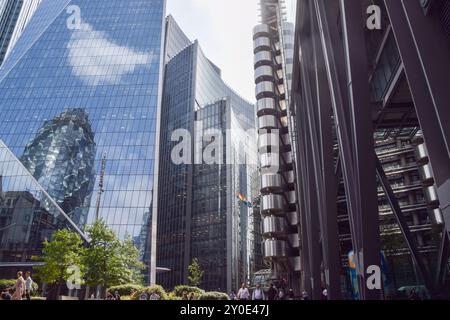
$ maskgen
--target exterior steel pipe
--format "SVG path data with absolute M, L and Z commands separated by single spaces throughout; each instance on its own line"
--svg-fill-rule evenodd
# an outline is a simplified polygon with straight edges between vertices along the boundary
M 293 170 L 291 170 L 284 173 L 284 174 L 286 178 L 287 183 L 291 184 L 295 183 L 295 175 Z
M 259 51 L 266 51 L 271 49 L 271 40 L 270 38 L 266 36 L 261 36 L 263 37 L 259 37 L 254 40 L 254 47 L 255 53 Z
M 428 152 L 425 144 L 421 144 L 417 146 L 416 151 L 416 159 L 418 163 L 427 163 L 429 159 L 428 156 Z
M 263 223 L 263 235 L 270 238 L 282 236 L 286 234 L 286 221 L 284 218 L 280 217 L 273 216 L 269 216 L 264 218 Z
M 300 256 L 295 256 L 297 257 L 291 257 L 290 256 L 289 261 L 292 267 L 296 272 L 300 272 L 302 271 L 302 267 L 301 260 Z
M 257 106 L 258 116 L 262 116 L 266 114 L 272 114 L 272 115 L 277 113 L 276 104 L 275 99 L 271 97 L 267 97 L 265 98 L 259 99 L 257 102 Z
M 274 133 L 264 133 L 259 136 L 258 143 L 259 150 L 267 150 L 267 148 L 272 147 L 279 147 L 280 143 L 280 138 L 278 134 Z M 265 152 L 267 151 L 262 151 Z
M 288 194 L 289 203 L 292 204 L 296 204 L 297 200 L 297 195 L 295 191 L 290 191 Z
M 442 212 L 439 208 L 435 208 L 437 209 L 433 209 L 430 213 L 430 216 L 432 220 L 433 224 L 438 225 L 440 225 L 444 223 L 443 214 L 442 216 Z
M 419 171 L 422 181 L 424 184 L 425 185 L 429 185 L 434 183 L 434 179 L 431 167 L 429 164 L 426 164 L 426 165 L 419 167 Z
M 255 81 L 256 83 L 264 81 L 273 81 L 274 79 L 273 68 L 270 66 L 267 65 L 263 65 L 258 67 L 255 69 Z
M 299 233 L 294 233 L 296 234 L 290 234 L 288 235 L 288 239 L 289 243 L 292 248 L 299 248 L 300 246 L 300 238 Z
M 280 166 L 280 159 L 278 154 L 266 153 L 262 154 L 261 153 L 260 158 L 261 168 L 279 168 Z
M 275 86 L 273 82 L 271 81 L 264 81 L 257 84 L 255 92 L 258 99 L 258 100 L 265 97 L 270 97 L 274 95 Z
M 265 115 L 263 116 L 258 118 L 258 124 L 259 124 L 258 128 L 261 129 L 277 129 L 277 118 L 273 115 Z
M 286 258 L 289 256 L 288 251 L 288 245 L 286 241 L 278 240 L 266 240 L 264 243 L 264 250 L 266 258 Z
M 261 65 L 271 65 L 273 64 L 273 60 L 272 55 L 270 51 L 260 51 L 256 53 L 254 57 L 254 62 L 255 68 Z
M 277 173 L 278 174 L 263 174 L 261 177 L 261 192 L 266 193 L 271 192 L 278 193 L 283 191 L 283 184 L 281 175 Z
M 270 26 L 266 24 L 259 24 L 253 28 L 253 33 L 255 38 L 261 36 L 261 35 L 266 36 L 270 36 Z
M 424 189 L 425 196 L 429 205 L 434 206 L 439 205 L 439 199 L 436 188 L 434 185 L 428 187 Z
M 298 226 L 299 224 L 299 217 L 297 212 L 295 211 L 291 211 L 293 212 L 288 212 L 286 215 L 287 222 L 292 226 Z
M 282 195 L 275 194 L 272 194 L 268 195 L 264 195 L 262 198 L 261 209 L 264 215 L 265 213 L 272 214 L 276 214 L 283 213 L 285 207 L 285 203 L 284 199 Z

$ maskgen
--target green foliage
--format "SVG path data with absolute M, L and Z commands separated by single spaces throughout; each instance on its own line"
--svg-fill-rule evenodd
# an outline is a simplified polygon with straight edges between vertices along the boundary
M 182 300 L 182 298 L 174 294 L 176 293 L 172 292 L 168 294 L 167 300 L 176 301 Z
M 33 281 L 32 285 L 32 289 L 31 296 L 35 297 L 39 296 L 39 291 L 38 293 L 39 287 L 39 285 L 35 282 Z
M 180 285 L 175 287 L 172 293 L 174 294 L 174 296 L 181 298 L 183 297 L 183 293 L 185 293 L 188 295 L 192 294 L 193 292 L 196 298 L 205 293 L 205 291 L 197 287 L 193 286 Z
M 144 289 L 144 287 L 140 285 L 132 284 L 126 284 L 124 285 L 114 286 L 109 288 L 108 291 L 109 292 L 113 294 L 117 291 L 122 297 L 125 296 L 131 296 L 133 293 Z
M 82 259 L 84 252 L 83 242 L 81 238 L 77 233 L 67 230 L 59 230 L 54 233 L 51 242 L 44 241 L 41 260 L 45 263 L 43 266 L 39 266 L 35 268 L 39 278 L 43 282 L 50 284 L 57 284 L 59 288 L 72 274 L 69 269 L 69 267 L 76 266 L 83 270 L 83 259 Z
M 147 299 L 149 300 L 151 295 L 154 293 L 157 293 L 161 298 L 161 300 L 168 300 L 168 296 L 166 292 L 163 287 L 158 285 L 153 285 L 155 286 L 146 287 L 134 293 L 132 297 L 133 300 L 139 300 L 140 296 L 145 293 L 147 294 Z
M 188 278 L 189 284 L 192 286 L 199 286 L 204 273 L 201 267 L 197 258 L 194 258 L 191 263 L 188 267 L 188 273 L 189 271 Z
M 84 261 L 86 268 L 85 279 L 87 284 L 91 286 L 101 285 L 105 287 L 115 286 L 127 284 L 142 284 L 143 280 L 141 270 L 145 267 L 139 260 L 139 252 L 129 237 L 122 243 L 117 237 L 115 233 L 108 227 L 104 221 L 101 220 L 96 222 L 90 227 L 87 228 L 87 232 L 91 241 L 90 245 L 86 250 Z
M 219 292 L 206 292 L 200 296 L 198 300 L 229 300 L 229 298 L 227 294 Z
M 0 279 L 0 291 L 3 292 L 7 289 L 13 287 L 15 284 L 16 280 L 12 279 Z
M 80 268 L 81 273 L 80 275 L 86 284 L 92 287 L 100 285 L 104 288 L 128 284 L 137 285 L 136 290 L 142 289 L 138 286 L 143 283 L 143 276 L 141 272 L 144 266 L 139 259 L 139 252 L 130 237 L 121 242 L 112 230 L 102 221 L 99 221 L 87 229 L 87 232 L 91 241 L 87 248 L 83 247 L 83 242 L 78 234 L 67 230 L 61 230 L 54 233 L 51 242 L 44 242 L 43 256 L 39 260 L 44 262 L 44 265 L 36 268 L 37 273 L 36 276 L 43 282 L 53 285 L 57 285 L 59 291 L 63 283 L 68 280 L 71 275 L 68 268 L 72 266 L 76 266 Z M 120 288 L 126 291 L 132 288 Z M 131 294 L 131 292 L 125 292 L 125 296 Z

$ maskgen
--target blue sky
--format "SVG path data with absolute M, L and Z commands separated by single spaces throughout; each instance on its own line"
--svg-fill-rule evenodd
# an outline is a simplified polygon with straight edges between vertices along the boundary
M 223 79 L 242 96 L 251 102 L 255 102 L 254 91 L 253 52 L 252 29 L 259 22 L 258 13 L 258 0 L 167 0 L 167 14 L 172 14 L 180 26 L 191 40 L 198 39 L 203 50 L 209 59 L 219 66 L 222 70 Z

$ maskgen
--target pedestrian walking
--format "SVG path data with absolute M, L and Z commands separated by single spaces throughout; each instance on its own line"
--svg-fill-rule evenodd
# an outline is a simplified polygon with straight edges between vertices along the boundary
M 264 290 L 262 289 L 260 284 L 257 284 L 256 287 L 253 292 L 252 296 L 252 300 L 256 301 L 260 301 L 265 300 L 265 297 Z
M 288 300 L 295 300 L 295 294 L 293 289 L 291 288 L 288 293 Z
M 327 298 L 328 295 L 327 290 L 325 287 L 322 292 L 322 300 L 328 300 L 328 296 Z
M 160 294 L 159 296 L 156 292 L 153 292 L 151 296 L 150 295 L 150 300 L 155 301 L 161 300 Z
M 25 288 L 26 286 L 25 281 L 23 277 L 23 274 L 20 270 L 17 274 L 17 280 L 13 288 L 15 290 L 13 295 L 12 298 L 14 300 L 22 300 L 25 294 Z
M 25 275 L 25 296 L 27 300 L 31 300 L 31 293 L 33 289 L 33 281 L 31 277 L 31 272 L 29 271 L 27 271 Z
M 307 292 L 305 291 L 303 291 L 302 294 L 302 300 L 306 301 L 309 300 L 309 296 Z
M 12 300 L 12 290 L 11 288 L 7 288 L 4 292 L 1 293 L 1 300 Z
M 245 283 L 242 283 L 242 285 L 238 292 L 237 296 L 238 300 L 249 300 L 250 298 L 250 294 L 248 289 Z
M 278 300 L 285 300 L 286 297 L 285 292 L 283 288 L 280 288 L 278 292 Z
M 108 291 L 107 295 L 106 300 L 115 300 L 114 296 L 110 293 Z
M 141 294 L 139 298 L 139 300 L 144 301 L 148 300 L 148 296 L 145 292 Z
M 192 301 L 196 300 L 195 293 L 193 292 L 191 292 L 188 297 L 189 302 L 190 301 Z
M 278 293 L 276 289 L 273 284 L 274 283 L 270 283 L 270 284 L 267 294 L 268 300 L 273 301 L 274 299 L 275 301 L 277 297 L 277 293 Z
M 238 299 L 237 298 L 237 297 L 234 291 L 232 291 L 229 295 L 229 300 L 233 301 Z

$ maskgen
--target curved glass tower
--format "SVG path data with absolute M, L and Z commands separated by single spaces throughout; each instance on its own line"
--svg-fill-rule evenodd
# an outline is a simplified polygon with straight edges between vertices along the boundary
M 94 167 L 96 148 L 93 131 L 87 115 L 83 109 L 70 109 L 53 119 L 45 122 L 42 128 L 40 128 L 35 137 L 28 143 L 20 160 L 39 183 L 46 189 L 49 194 L 77 225 L 82 228 L 86 223 L 95 178 Z
M 103 155 L 106 159 L 103 193 L 100 204 L 99 216 L 107 222 L 121 238 L 128 236 L 138 240 L 142 229 L 150 229 L 149 224 L 156 220 L 155 208 L 158 162 L 158 139 L 163 53 L 165 1 L 161 0 L 72 0 L 43 0 L 24 32 L 0 70 L 0 110 L 2 117 L 0 135 L 10 159 L 20 158 L 24 164 L 19 162 L 20 174 L 8 167 L 9 162 L 0 158 L 0 171 L 3 175 L 3 192 L 25 192 L 18 176 L 25 176 L 32 182 L 35 189 L 45 193 L 65 216 L 65 221 L 72 226 L 92 222 L 95 217 L 97 197 L 88 197 L 92 187 L 86 179 L 95 172 L 92 192 L 97 195 Z M 0 255 L 0 262 L 29 261 L 31 257 L 25 252 Z M 26 223 L 18 221 L 13 225 L 0 225 L 0 233 L 25 228 Z M 142 248 L 146 264 L 150 265 L 150 247 Z M 61 179 L 56 186 L 51 180 Z M 8 244 L 1 242 L 0 248 L 5 248 Z M 147 244 L 151 241 L 139 241 Z

